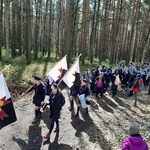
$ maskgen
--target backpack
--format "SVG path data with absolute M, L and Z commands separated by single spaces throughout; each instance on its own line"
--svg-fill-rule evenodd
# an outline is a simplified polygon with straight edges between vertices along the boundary
M 136 79 L 133 84 L 134 89 L 135 88 L 139 88 L 138 80 Z
M 63 107 L 65 105 L 66 101 L 65 102 L 65 98 L 60 92 L 61 98 L 61 107 Z
M 116 76 L 115 82 L 114 83 L 115 85 L 119 85 L 121 82 L 119 76 Z

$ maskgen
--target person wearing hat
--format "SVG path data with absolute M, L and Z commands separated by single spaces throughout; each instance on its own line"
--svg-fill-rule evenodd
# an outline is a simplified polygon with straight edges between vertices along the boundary
M 114 73 L 113 73 L 111 81 L 112 81 L 112 86 L 111 87 L 112 93 L 112 97 L 114 97 L 117 93 L 118 85 L 121 83 L 120 78 L 118 73 L 118 69 L 115 69 Z
M 88 68 L 84 74 L 83 74 L 82 78 L 87 80 L 88 85 L 91 81 L 90 70 Z
M 125 139 L 122 145 L 122 150 L 148 150 L 148 146 L 147 144 L 143 139 L 139 132 L 139 128 L 136 126 L 131 126 L 128 131 L 129 136 Z
M 52 88 L 52 93 L 50 95 L 50 99 L 48 100 L 46 100 L 46 104 L 50 105 L 50 117 L 51 121 L 49 131 L 44 137 L 45 139 L 49 139 L 52 131 L 54 127 L 54 123 L 56 123 L 56 127 L 54 131 L 55 132 L 59 132 L 59 124 L 60 112 L 62 108 L 61 104 L 61 100 L 63 95 L 59 91 L 58 85 L 55 82 L 53 85 L 52 83 L 51 90 Z
M 140 86 L 143 82 L 143 80 L 140 74 L 139 73 L 136 77 L 136 78 L 132 87 L 134 98 L 135 102 L 134 103 L 135 108 L 137 105 L 137 100 L 138 94 L 140 91 Z
M 79 94 L 79 96 L 80 98 L 80 95 L 85 94 L 85 101 L 86 99 L 86 98 L 90 93 L 88 85 L 88 81 L 86 79 L 82 79 L 81 83 L 81 87 L 78 94 Z M 79 111 L 81 106 L 81 102 L 79 97 L 79 100 L 77 106 L 77 111 L 76 116 L 79 116 Z M 86 107 L 86 112 L 88 115 L 88 107 Z
M 130 76 L 128 82 L 129 91 L 129 95 L 127 96 L 133 96 L 133 92 L 132 87 L 134 83 L 134 81 L 136 78 L 137 73 L 136 73 L 134 70 L 132 75 L 129 71 Z
M 34 81 L 35 85 L 25 93 L 22 94 L 22 96 L 32 91 L 33 89 L 35 92 L 35 93 L 33 97 L 33 103 L 35 106 L 35 117 L 33 121 L 31 122 L 34 123 L 35 123 L 40 119 L 41 115 L 40 109 L 43 104 L 44 104 L 45 94 L 45 87 L 41 81 L 41 78 L 38 76 L 36 75 L 32 78 L 34 78 Z
M 100 75 L 98 78 L 95 83 L 95 87 L 96 97 L 98 97 L 100 93 L 100 97 L 102 99 L 104 91 L 104 85 L 105 81 L 104 74 L 102 71 Z

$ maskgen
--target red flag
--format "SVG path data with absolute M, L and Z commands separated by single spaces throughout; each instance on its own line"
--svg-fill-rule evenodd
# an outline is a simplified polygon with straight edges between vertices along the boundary
M 0 95 L 0 129 L 1 129 L 6 126 L 16 121 L 17 120 L 13 105 L 11 97 L 8 89 L 4 78 L 2 73 L 0 71 L 0 90 L 1 88 Z

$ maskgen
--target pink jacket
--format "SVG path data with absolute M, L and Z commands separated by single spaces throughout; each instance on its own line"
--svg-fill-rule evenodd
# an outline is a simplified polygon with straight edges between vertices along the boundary
M 122 150 L 149 150 L 148 147 L 148 145 L 146 143 L 139 134 L 135 135 L 132 135 L 126 138 L 123 143 L 122 146 Z

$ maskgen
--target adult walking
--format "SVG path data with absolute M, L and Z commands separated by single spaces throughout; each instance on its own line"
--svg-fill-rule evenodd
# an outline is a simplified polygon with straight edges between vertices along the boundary
M 136 107 L 137 106 L 138 94 L 140 91 L 140 87 L 143 82 L 143 80 L 141 76 L 142 75 L 137 75 L 136 79 L 135 80 L 132 88 L 134 97 L 134 106 Z
M 118 70 L 116 69 L 113 74 L 112 79 L 112 88 L 111 86 L 112 93 L 112 97 L 114 97 L 117 93 L 118 86 L 121 82 L 119 77 Z
M 54 123 L 56 123 L 56 127 L 54 131 L 54 132 L 58 132 L 59 130 L 59 124 L 60 112 L 62 108 L 61 101 L 62 103 L 62 98 L 64 98 L 62 94 L 63 93 L 60 93 L 57 83 L 56 85 L 55 83 L 51 86 L 52 92 L 50 95 L 50 99 L 48 100 L 46 100 L 46 102 L 49 106 L 50 104 L 50 117 L 51 121 L 49 131 L 44 137 L 45 139 L 49 139 L 51 134 L 54 127 Z
M 77 106 L 77 111 L 76 116 L 80 116 L 79 115 L 80 108 L 81 106 L 86 109 L 86 113 L 88 114 L 88 107 L 86 103 L 86 100 L 90 93 L 89 89 L 87 84 L 88 84 L 86 79 L 83 79 L 81 83 L 81 87 L 78 94 L 79 94 L 79 100 Z
M 97 82 L 96 80 L 95 87 L 96 97 L 98 97 L 100 93 L 100 97 L 102 99 L 104 91 L 104 81 L 105 81 L 103 77 L 104 73 L 101 73 L 100 77 L 99 75 Z
M 41 115 L 40 109 L 43 104 L 44 104 L 45 94 L 45 87 L 43 83 L 41 82 L 41 78 L 38 76 L 36 75 L 32 78 L 34 78 L 34 82 L 35 84 L 30 90 L 25 93 L 22 94 L 22 96 L 23 96 L 28 93 L 32 91 L 33 89 L 35 92 L 35 93 L 33 97 L 33 103 L 35 106 L 34 108 L 35 112 L 35 116 L 33 121 L 31 122 L 34 123 L 35 123 L 40 119 Z

